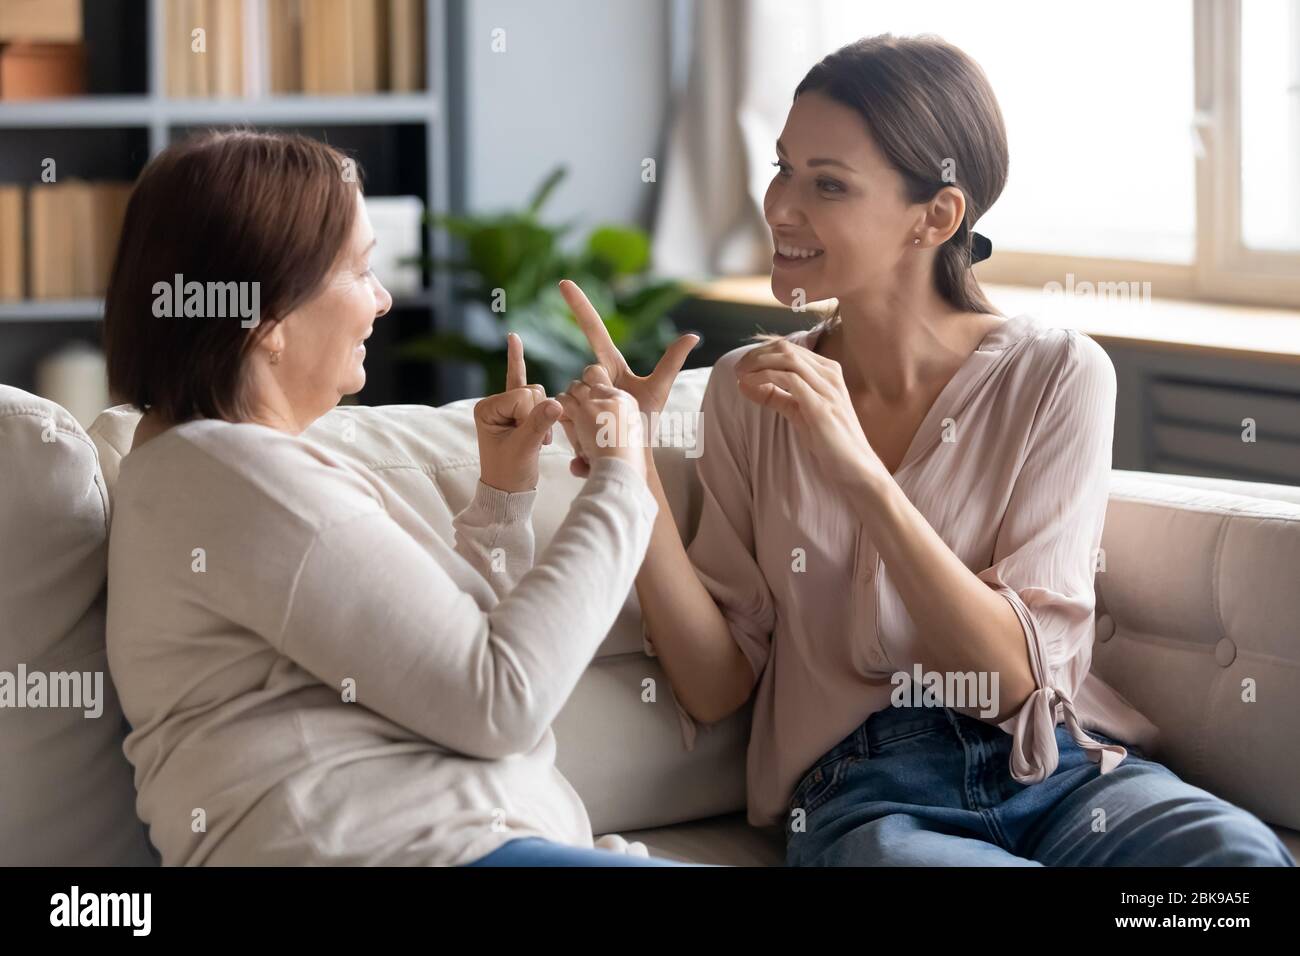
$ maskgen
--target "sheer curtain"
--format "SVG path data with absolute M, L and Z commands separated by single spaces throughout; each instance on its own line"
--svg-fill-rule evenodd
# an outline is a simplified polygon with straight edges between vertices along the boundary
M 693 31 L 689 73 L 674 116 L 661 176 L 654 249 L 656 267 L 671 276 L 690 277 L 767 272 L 771 247 L 760 209 L 779 135 L 799 80 L 818 59 L 855 38 L 885 32 L 900 35 L 937 33 L 969 53 L 988 74 L 1005 116 L 1013 164 L 1006 191 L 978 226 L 1002 250 L 1179 263 L 1192 262 L 1195 238 L 1191 0 L 1157 0 L 1135 5 L 1124 0 L 1000 0 L 995 9 L 961 0 L 691 0 Z
M 660 198 L 655 222 L 653 252 L 656 271 L 665 275 L 686 278 L 767 272 L 772 249 L 760 202 L 772 174 L 771 161 L 796 86 L 809 67 L 830 49 L 826 44 L 826 0 L 692 0 L 689 19 L 692 45 L 685 88 L 679 92 L 660 182 Z

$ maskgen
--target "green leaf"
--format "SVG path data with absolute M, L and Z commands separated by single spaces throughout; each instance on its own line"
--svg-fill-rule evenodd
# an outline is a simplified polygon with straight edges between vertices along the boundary
M 595 230 L 588 239 L 588 252 L 595 258 L 609 265 L 614 275 L 632 275 L 642 272 L 648 267 L 650 252 L 649 238 L 644 231 L 636 228 L 606 225 Z
M 684 285 L 675 281 L 650 282 L 630 294 L 618 297 L 618 307 L 620 311 L 630 316 L 637 325 L 652 323 L 666 315 L 686 297 L 687 291 Z
M 546 202 L 554 190 L 567 175 L 567 168 L 562 165 L 552 170 L 538 188 L 528 205 L 528 214 L 533 217 L 537 216 L 541 208 Z

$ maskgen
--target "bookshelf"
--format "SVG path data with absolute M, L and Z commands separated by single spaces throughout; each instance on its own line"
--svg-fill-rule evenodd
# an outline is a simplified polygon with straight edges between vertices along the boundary
M 367 195 L 418 195 L 427 210 L 450 210 L 452 174 L 445 105 L 449 80 L 447 48 L 449 8 L 458 0 L 424 0 L 424 87 L 423 91 L 350 95 L 273 94 L 235 98 L 173 98 L 167 94 L 165 54 L 166 0 L 83 0 L 84 31 L 88 44 L 100 35 L 116 56 L 93 58 L 87 72 L 88 95 L 59 99 L 0 102 L 0 182 L 38 183 L 40 156 L 59 156 L 59 177 L 133 180 L 150 157 L 194 130 L 237 125 L 296 131 L 324 139 L 358 159 L 364 169 Z M 366 404 L 443 401 L 456 396 L 455 382 L 440 381 L 432 369 L 396 362 L 392 353 L 397 342 L 453 321 L 451 291 L 438 273 L 424 273 L 422 292 L 395 298 L 393 311 L 376 325 L 367 362 L 368 382 L 356 400 Z M 0 382 L 33 391 L 36 362 L 61 344 L 78 340 L 98 345 L 103 305 L 99 298 L 0 300 Z M 425 228 L 422 249 L 436 258 L 447 256 L 445 235 Z

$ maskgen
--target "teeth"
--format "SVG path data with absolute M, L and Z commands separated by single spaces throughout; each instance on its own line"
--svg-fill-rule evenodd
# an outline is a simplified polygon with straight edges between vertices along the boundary
M 785 244 L 781 243 L 777 243 L 777 250 L 783 256 L 790 258 L 811 258 L 822 254 L 823 250 L 809 249 Z

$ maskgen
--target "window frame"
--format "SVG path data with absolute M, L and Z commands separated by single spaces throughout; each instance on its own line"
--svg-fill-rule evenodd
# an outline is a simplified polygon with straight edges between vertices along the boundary
M 1154 294 L 1165 297 L 1300 308 L 1300 254 L 1247 248 L 1242 239 L 1241 140 L 1240 109 L 1241 73 L 1240 41 L 1242 0 L 1193 0 L 1194 88 L 1194 135 L 1199 145 L 1195 158 L 1195 260 L 1189 264 L 1002 250 L 975 268 L 980 280 L 992 283 L 1039 285 L 1060 281 L 1068 273 L 1081 273 L 1080 278 L 1096 282 L 1150 281 Z

